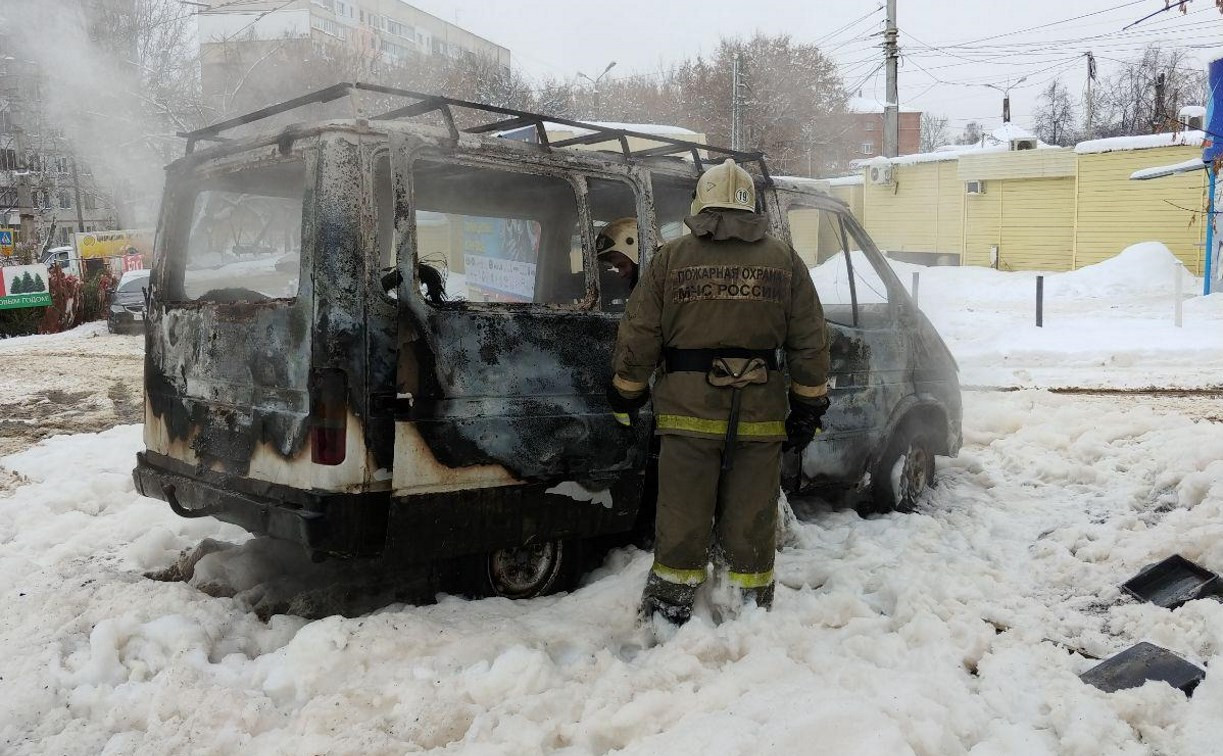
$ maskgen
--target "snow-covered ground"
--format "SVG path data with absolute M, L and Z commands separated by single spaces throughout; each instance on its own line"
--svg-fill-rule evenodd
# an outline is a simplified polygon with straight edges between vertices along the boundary
M 1171 612 L 1124 598 L 1116 587 L 1144 566 L 1177 552 L 1219 572 L 1223 564 L 1223 396 L 1065 395 L 1026 390 L 965 392 L 965 449 L 955 460 L 940 460 L 940 484 L 917 513 L 871 518 L 809 504 L 779 556 L 777 608 L 714 624 L 707 597 L 695 620 L 661 645 L 649 645 L 633 614 L 650 556 L 637 550 L 618 551 L 573 594 L 528 601 L 443 599 L 433 606 L 391 605 L 361 617 L 312 621 L 281 614 L 264 621 L 248 608 L 259 599 L 257 543 L 201 561 L 194 583 L 229 581 L 233 592 L 145 578 L 206 538 L 241 542 L 243 532 L 212 520 L 184 520 L 134 492 L 129 473 L 142 436 L 134 424 L 22 443 L 23 451 L 0 458 L 8 483 L 0 486 L 0 753 L 403 753 L 664 753 L 991 754 L 1214 753 L 1223 716 L 1223 604 L 1204 599 Z M 921 304 L 955 351 L 965 383 L 998 386 L 1214 386 L 1223 363 L 1217 298 L 1188 297 L 1183 329 L 1172 326 L 1171 258 L 1148 245 L 1092 269 L 1047 278 L 1046 328 L 1031 326 L 1033 276 L 976 269 L 921 269 Z M 19 420 L 45 388 L 69 381 L 76 390 L 107 394 L 104 369 L 139 378 L 139 339 L 108 336 L 88 327 L 68 335 L 0 342 L 0 380 Z M 1079 673 L 1139 640 L 1150 640 L 1210 670 L 1192 699 L 1160 683 L 1107 695 L 1078 681 Z M 60 375 L 38 375 L 39 360 L 50 360 Z
M 1044 275 L 1044 327 L 1035 327 L 1036 273 L 999 272 L 979 267 L 928 268 L 897 262 L 891 264 L 907 287 L 911 285 L 912 271 L 919 271 L 919 304 L 950 346 L 960 366 L 961 383 L 969 386 L 1123 388 L 1223 388 L 1223 293 L 1202 297 L 1202 281 L 1187 274 L 1163 244 L 1145 243 L 1128 248 L 1110 260 L 1072 272 Z M 1183 327 L 1174 326 L 1174 276 L 1182 276 Z
M 0 501 L 0 749 L 18 753 L 335 752 L 389 753 L 433 749 L 468 753 L 664 753 L 993 754 L 1212 753 L 1223 713 L 1223 679 L 1212 670 L 1191 700 L 1160 683 L 1106 696 L 1076 678 L 1101 658 L 1145 638 L 1202 665 L 1223 656 L 1223 604 L 1197 600 L 1173 612 L 1123 599 L 1116 587 L 1144 565 L 1176 552 L 1220 570 L 1223 562 L 1223 426 L 1120 402 L 1025 391 L 967 393 L 965 451 L 940 467 L 942 483 L 919 513 L 863 520 L 848 511 L 819 511 L 793 529 L 791 544 L 780 553 L 778 607 L 714 626 L 707 609 L 666 643 L 646 648 L 633 615 L 649 556 L 634 550 L 617 553 L 574 594 L 530 601 L 444 599 L 434 607 L 393 605 L 361 618 L 308 621 L 280 614 L 264 624 L 237 601 L 142 577 L 206 537 L 235 539 L 237 531 L 209 520 L 184 520 L 133 491 L 128 471 L 141 440 L 138 426 L 60 437 L 3 460 L 27 481 Z

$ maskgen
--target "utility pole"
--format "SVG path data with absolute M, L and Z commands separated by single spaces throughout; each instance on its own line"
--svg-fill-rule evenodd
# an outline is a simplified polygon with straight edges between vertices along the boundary
M 79 177 L 75 156 L 71 157 L 71 167 L 74 189 L 74 198 L 79 232 L 84 233 L 85 229 L 81 199 L 81 193 Z
M 1094 116 L 1095 106 L 1092 87 L 1092 83 L 1096 77 L 1096 66 L 1093 54 L 1090 51 L 1085 54 L 1087 59 L 1088 67 L 1088 72 L 1086 84 L 1085 112 L 1086 128 L 1085 139 L 1090 140 L 1094 138 Z
M 1152 116 L 1152 133 L 1159 133 L 1163 125 L 1164 115 L 1165 85 L 1166 85 L 1165 74 L 1161 72 L 1157 76 L 1155 84 L 1155 95 L 1154 108 Z
M 740 98 L 739 92 L 740 86 L 740 54 L 735 52 L 732 59 L 731 126 L 730 143 L 731 149 L 737 150 L 741 149 Z
M 898 101 L 898 49 L 897 45 L 898 31 L 896 23 L 897 19 L 897 0 L 887 0 L 887 14 L 884 43 L 886 71 L 886 96 L 884 122 L 883 154 L 887 157 L 896 157 L 898 153 L 899 118 Z

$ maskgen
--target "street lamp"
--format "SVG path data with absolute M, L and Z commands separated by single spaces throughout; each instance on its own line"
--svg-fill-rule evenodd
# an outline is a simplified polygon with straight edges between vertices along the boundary
M 586 79 L 592 83 L 595 93 L 595 107 L 597 111 L 600 107 L 600 96 L 599 83 L 604 76 L 616 65 L 616 61 L 612 60 L 607 66 L 597 77 L 593 78 L 579 71 L 578 76 Z
M 1010 109 L 1009 94 L 1010 90 L 1025 81 L 1029 77 L 1025 76 L 1012 83 L 1008 83 L 1004 88 L 994 84 L 979 84 L 979 86 L 985 86 L 996 90 L 1002 92 L 1004 96 L 1003 103 L 1003 113 L 1002 117 L 1004 123 L 1009 123 L 1010 119 Z

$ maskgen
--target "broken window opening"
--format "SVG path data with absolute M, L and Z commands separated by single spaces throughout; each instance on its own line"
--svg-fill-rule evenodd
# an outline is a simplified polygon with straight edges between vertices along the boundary
M 305 161 L 296 160 L 227 173 L 205 181 L 191 200 L 185 255 L 180 267 L 182 299 L 187 301 L 252 302 L 292 298 L 297 295 L 300 277 L 303 206 L 306 187 Z
M 622 218 L 631 218 L 638 223 L 638 233 L 633 236 L 638 250 L 638 273 L 641 265 L 640 222 L 637 210 L 637 198 L 633 186 L 623 181 L 598 178 L 587 178 L 588 206 L 595 236 L 608 224 Z M 598 260 L 600 303 L 604 311 L 623 312 L 637 276 L 624 278 L 605 260 Z M 571 254 L 573 270 L 580 271 L 582 262 L 582 248 L 580 236 L 575 236 Z
M 420 159 L 412 167 L 416 236 L 415 240 L 418 281 L 425 288 L 424 297 L 433 305 L 469 302 L 537 304 L 564 307 L 588 307 L 583 259 L 579 253 L 577 270 L 573 263 L 573 237 L 579 236 L 577 195 L 572 184 L 560 177 L 516 172 L 504 169 Z M 427 290 L 441 280 L 443 299 L 432 297 Z
M 846 223 L 840 212 L 830 209 L 804 205 L 792 202 L 786 212 L 793 247 L 811 271 L 827 320 L 849 327 L 866 328 L 881 326 L 890 323 L 889 290 L 871 257 L 867 256 L 851 225 Z
M 696 178 L 677 177 L 661 174 L 655 174 L 651 177 L 660 244 L 680 237 L 690 232 L 683 220 L 691 214 L 692 203 L 695 196 Z

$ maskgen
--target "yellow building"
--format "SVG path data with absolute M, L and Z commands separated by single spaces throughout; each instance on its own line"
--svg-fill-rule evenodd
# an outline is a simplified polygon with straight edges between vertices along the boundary
M 1068 270 L 1072 268 L 1075 195 L 1075 153 L 1067 147 L 1031 150 L 965 153 L 959 157 L 957 172 L 963 198 L 963 243 L 961 249 L 961 264 L 990 266 L 1005 270 Z
M 850 206 L 877 244 L 894 258 L 919 262 L 990 266 L 1005 270 L 1071 270 L 1112 257 L 1130 245 L 1145 241 L 1161 241 L 1196 274 L 1202 274 L 1204 228 L 1202 217 L 1205 189 L 1203 172 L 1191 172 L 1152 182 L 1130 181 L 1130 174 L 1141 169 L 1182 162 L 1200 155 L 1202 131 L 1089 141 L 1072 148 L 1049 148 L 1014 128 L 997 132 L 991 146 L 955 148 L 939 152 L 873 160 L 864 166 L 861 207 Z
M 904 156 L 895 159 L 875 158 L 865 168 L 861 214 L 856 215 L 878 246 L 898 258 L 916 261 L 952 263 L 959 259 L 963 243 L 963 187 L 957 176 L 956 168 L 959 150 Z
M 1129 176 L 1137 170 L 1182 162 L 1201 157 L 1202 131 L 1087 141 L 1077 145 L 1077 206 L 1073 267 L 1083 267 L 1111 257 L 1129 245 L 1145 241 L 1162 241 L 1195 275 L 1202 275 L 1204 268 L 1204 246 L 1205 170 L 1169 176 L 1156 181 L 1132 181 Z

